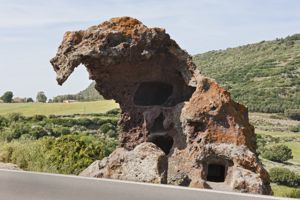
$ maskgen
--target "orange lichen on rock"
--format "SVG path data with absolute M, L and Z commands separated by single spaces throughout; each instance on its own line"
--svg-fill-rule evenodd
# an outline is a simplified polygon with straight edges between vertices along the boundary
M 83 64 L 87 68 L 90 78 L 96 81 L 96 89 L 107 99 L 113 99 L 120 104 L 122 115 L 119 123 L 122 128 L 120 135 L 120 147 L 107 158 L 101 161 L 96 161 L 80 175 L 159 183 L 165 183 L 185 186 L 232 190 L 255 193 L 266 194 L 271 193 L 268 175 L 256 156 L 256 139 L 253 126 L 249 122 L 247 108 L 233 101 L 228 92 L 214 81 L 200 74 L 188 53 L 180 48 L 162 28 L 148 28 L 139 21 L 129 17 L 123 17 L 112 19 L 97 26 L 93 26 L 85 30 L 66 33 L 56 55 L 51 61 L 53 67 L 57 74 L 57 80 L 59 84 L 63 84 L 78 65 Z

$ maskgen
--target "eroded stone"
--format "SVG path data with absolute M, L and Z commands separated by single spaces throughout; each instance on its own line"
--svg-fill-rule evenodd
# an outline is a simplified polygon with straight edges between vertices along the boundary
M 247 109 L 242 105 L 237 103 L 232 100 L 229 93 L 214 81 L 200 74 L 188 53 L 180 48 L 162 28 L 148 28 L 139 21 L 129 17 L 123 17 L 112 19 L 101 24 L 84 30 L 66 33 L 56 55 L 51 61 L 53 67 L 57 74 L 57 82 L 62 85 L 80 63 L 88 69 L 90 79 L 96 80 L 96 89 L 107 99 L 113 99 L 120 104 L 122 115 L 120 122 L 122 129 L 120 136 L 120 147 L 107 158 L 92 164 L 81 175 L 158 183 L 166 182 L 170 184 L 217 189 L 222 189 L 265 194 L 271 194 L 268 175 L 256 155 L 256 139 L 253 126 L 249 124 Z

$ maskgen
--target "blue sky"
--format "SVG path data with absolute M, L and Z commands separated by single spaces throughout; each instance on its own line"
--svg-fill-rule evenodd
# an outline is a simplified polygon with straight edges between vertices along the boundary
M 16 96 L 35 97 L 38 91 L 45 91 L 46 95 L 50 97 L 60 94 L 75 93 L 85 88 L 90 82 L 84 67 L 79 67 L 63 86 L 58 86 L 55 80 L 55 75 L 49 62 L 54 55 L 65 31 L 72 30 L 84 29 L 92 25 L 98 24 L 112 17 L 121 16 L 131 16 L 137 18 L 150 27 L 164 27 L 171 37 L 177 41 L 182 48 L 187 50 L 191 55 L 211 50 L 221 49 L 282 37 L 296 33 L 300 33 L 300 0 L 294 0 L 173 0 L 63 0 L 49 0 L 45 1 L 37 0 L 0 0 L 0 96 L 7 90 L 12 90 Z

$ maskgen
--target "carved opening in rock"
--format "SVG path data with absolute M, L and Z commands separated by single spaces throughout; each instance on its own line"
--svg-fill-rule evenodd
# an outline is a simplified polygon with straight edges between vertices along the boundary
M 163 133 L 154 133 L 156 134 L 151 134 L 148 138 L 148 142 L 152 142 L 153 143 L 161 149 L 163 150 L 166 155 L 169 154 L 170 151 L 172 147 L 174 142 L 172 137 Z
M 134 103 L 137 105 L 143 106 L 162 105 L 165 103 L 172 94 L 173 90 L 173 86 L 169 84 L 161 82 L 144 82 L 139 85 L 139 86 L 134 96 Z
M 225 166 L 221 164 L 209 164 L 208 167 L 207 177 L 207 181 L 216 182 L 224 182 L 225 180 Z
M 151 128 L 150 132 L 153 133 L 159 132 L 166 131 L 166 130 L 163 125 L 164 117 L 162 113 L 155 119 L 155 120 Z

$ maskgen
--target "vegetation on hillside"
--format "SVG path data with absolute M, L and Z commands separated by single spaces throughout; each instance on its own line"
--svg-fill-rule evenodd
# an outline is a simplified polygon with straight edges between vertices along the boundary
M 91 101 L 102 100 L 103 98 L 95 88 L 95 82 L 92 82 L 87 88 L 82 91 L 78 92 L 80 93 L 74 94 L 60 95 L 53 98 L 53 102 L 63 102 L 64 100 L 68 100 L 85 101 Z
M 225 50 L 212 51 L 194 56 L 194 61 L 204 75 L 213 78 L 223 86 L 230 91 L 235 100 L 244 104 L 252 111 L 273 113 L 278 112 L 283 112 L 286 110 L 300 109 L 300 33 L 283 39 L 277 39 L 273 41 L 263 41 L 259 43 L 242 46 L 235 48 L 229 48 Z
M 300 172 L 300 132 L 291 132 L 290 128 L 300 126 L 300 121 L 292 120 L 280 113 L 276 114 L 258 113 L 250 113 L 250 122 L 254 125 L 257 136 L 257 144 L 258 148 L 257 151 L 264 166 L 269 172 L 272 183 L 272 189 L 275 196 L 291 197 L 296 198 L 300 198 L 299 178 Z M 286 153 L 285 155 L 280 149 L 282 148 Z M 292 153 L 293 157 L 290 157 Z M 272 161 L 268 159 L 276 160 Z

